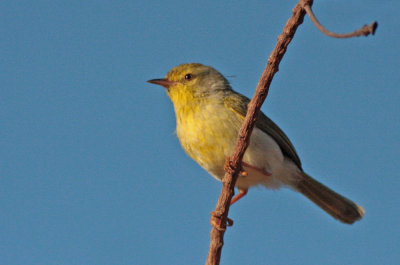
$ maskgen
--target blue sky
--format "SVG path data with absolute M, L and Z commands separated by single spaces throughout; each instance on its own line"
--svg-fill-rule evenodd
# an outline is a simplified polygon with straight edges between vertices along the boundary
M 175 120 L 172 105 L 162 88 L 146 83 L 148 79 L 163 77 L 170 68 L 181 63 L 198 62 L 213 66 L 227 76 L 235 90 L 251 97 L 267 59 L 296 1 L 2 1 L 0 13 L 0 264 L 203 264 L 207 255 L 209 240 L 209 214 L 215 207 L 221 186 L 183 152 L 175 135 Z M 300 195 L 286 188 L 278 191 L 255 188 L 229 211 L 236 224 L 226 232 L 221 264 L 398 264 L 400 259 L 399 155 L 400 143 L 400 72 L 400 41 L 398 12 L 400 5 L 398 1 L 341 1 L 315 1 L 314 10 L 320 21 L 332 31 L 347 32 L 376 20 L 380 23 L 374 37 L 339 40 L 325 37 L 306 18 L 290 46 L 271 85 L 270 93 L 262 109 L 288 134 L 300 156 L 305 170 L 320 181 L 364 206 L 367 215 L 351 227 L 337 222 Z

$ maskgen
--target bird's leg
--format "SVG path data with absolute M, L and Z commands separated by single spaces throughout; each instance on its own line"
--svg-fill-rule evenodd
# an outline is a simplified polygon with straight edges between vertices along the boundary
M 232 226 L 233 224 L 233 220 L 227 217 L 225 218 L 216 212 L 211 212 L 211 215 L 210 224 L 218 230 L 221 231 L 225 231 L 227 226 Z M 229 205 L 232 205 L 247 194 L 248 190 L 249 189 L 239 189 L 239 193 L 231 200 L 231 204 Z
M 267 176 L 271 176 L 272 175 L 272 171 L 271 173 L 270 170 L 265 169 L 261 169 L 257 167 L 251 165 L 247 163 L 242 161 L 242 165 L 249 168 L 253 169 Z
M 239 193 L 232 199 L 230 205 L 232 205 L 246 195 L 248 191 L 248 189 L 239 189 Z

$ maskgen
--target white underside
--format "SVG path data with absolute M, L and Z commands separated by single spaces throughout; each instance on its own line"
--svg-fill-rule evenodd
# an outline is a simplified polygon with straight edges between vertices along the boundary
M 252 186 L 261 185 L 273 189 L 278 189 L 283 185 L 294 186 L 300 175 L 300 171 L 296 165 L 289 159 L 285 158 L 279 146 L 272 137 L 255 127 L 252 134 L 249 146 L 242 161 L 252 166 L 250 167 L 243 166 L 243 169 L 248 173 L 244 176 L 240 175 L 236 183 L 236 187 L 240 189 L 247 189 Z M 213 176 L 221 181 L 222 177 L 220 173 Z

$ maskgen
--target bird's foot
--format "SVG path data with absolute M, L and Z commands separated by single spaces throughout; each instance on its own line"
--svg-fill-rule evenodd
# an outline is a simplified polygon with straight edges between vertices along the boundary
M 224 231 L 227 229 L 225 228 L 233 225 L 233 220 L 227 217 L 222 216 L 221 214 L 216 211 L 214 211 L 210 213 L 211 215 L 210 224 L 218 230 L 220 231 Z

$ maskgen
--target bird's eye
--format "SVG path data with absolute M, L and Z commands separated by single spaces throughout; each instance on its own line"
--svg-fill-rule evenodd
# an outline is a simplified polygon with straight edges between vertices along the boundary
M 186 74 L 184 78 L 187 80 L 193 79 L 191 78 L 193 77 L 192 74 L 188 73 L 190 74 Z

